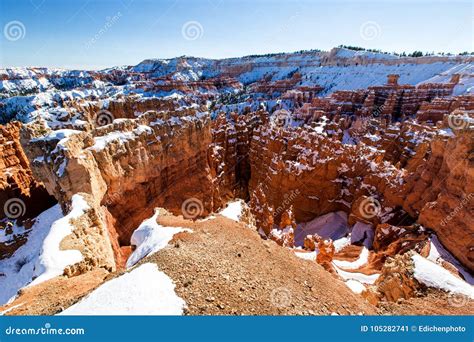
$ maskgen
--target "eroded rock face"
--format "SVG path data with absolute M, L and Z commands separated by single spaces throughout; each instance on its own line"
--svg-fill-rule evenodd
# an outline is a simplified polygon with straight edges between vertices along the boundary
M 252 176 L 249 184 L 251 193 L 263 192 L 267 203 L 276 214 L 275 220 L 278 224 L 286 199 L 290 198 L 297 222 L 305 222 L 327 213 L 341 210 L 351 214 L 352 202 L 358 203 L 369 196 L 378 198 L 383 201 L 381 194 L 396 186 L 402 176 L 402 171 L 384 161 L 382 154 L 364 146 L 348 145 L 319 133 L 317 127 L 290 129 L 283 129 L 263 126 L 256 130 L 252 141 L 250 158 Z M 377 215 L 365 212 L 366 220 L 381 220 Z M 255 207 L 255 215 L 259 217 L 259 209 Z
M 407 212 L 419 213 L 419 223 L 434 230 L 443 244 L 449 250 L 465 265 L 472 270 L 474 269 L 474 215 L 474 169 L 472 163 L 472 156 L 474 149 L 474 137 L 471 130 L 456 132 L 455 136 L 448 139 L 434 139 L 426 151 L 419 151 L 423 156 L 423 164 L 413 165 L 414 170 L 407 182 L 409 188 L 407 196 L 403 206 Z
M 26 151 L 31 160 L 43 160 L 32 164 L 35 175 L 44 182 L 46 189 L 63 203 L 68 203 L 74 194 L 87 194 L 93 214 L 90 219 L 101 226 L 108 227 L 108 237 L 104 241 L 104 248 L 113 249 L 116 260 L 123 259 L 121 247 L 129 245 L 131 234 L 145 218 L 149 217 L 155 207 L 164 207 L 176 214 L 189 214 L 194 218 L 205 216 L 214 209 L 212 180 L 208 160 L 208 147 L 211 143 L 210 120 L 208 114 L 199 113 L 194 110 L 185 110 L 177 112 L 148 112 L 137 119 L 117 119 L 113 124 L 87 131 L 64 130 L 48 132 L 44 135 L 37 136 L 41 130 L 36 123 L 26 126 L 23 135 Z M 191 209 L 186 205 L 191 199 Z
M 214 180 L 214 199 L 219 206 L 226 203 L 229 199 L 237 197 L 247 200 L 250 198 L 249 189 L 248 185 L 251 177 L 250 154 L 250 145 L 256 128 L 267 123 L 268 123 L 268 113 L 262 110 L 255 112 L 251 112 L 241 115 L 233 113 L 227 117 L 222 113 L 212 122 L 212 143 L 209 148 L 209 161 L 211 168 L 211 174 Z M 223 204 L 218 202 L 223 200 Z
M 326 97 L 312 98 L 295 111 L 307 119 L 320 116 L 321 112 L 331 118 L 341 115 L 354 115 L 362 117 L 378 117 L 391 120 L 397 118 L 403 118 L 415 114 L 419 121 L 429 121 L 435 123 L 442 120 L 445 113 L 460 108 L 471 111 L 473 104 L 472 95 L 467 95 L 451 97 L 454 88 L 459 81 L 459 77 L 453 77 L 450 83 L 426 83 L 416 86 L 398 84 L 398 75 L 388 75 L 386 84 L 381 86 L 373 86 L 363 90 L 349 91 L 337 91 Z
M 272 230 L 272 226 L 279 223 L 285 198 L 297 193 L 291 201 L 297 222 L 306 222 L 327 213 L 341 210 L 349 213 L 349 224 L 354 225 L 357 221 L 376 225 L 386 222 L 396 226 L 416 221 L 439 234 L 442 242 L 464 265 L 472 270 L 473 229 L 471 216 L 473 200 L 471 155 L 473 150 L 473 135 L 470 129 L 451 130 L 447 125 L 445 129 L 449 134 L 408 120 L 400 125 L 377 126 L 373 119 L 362 129 L 357 127 L 357 121 L 353 121 L 346 132 L 351 132 L 351 139 L 359 139 L 358 145 L 347 143 L 348 139 L 337 133 L 338 127 L 334 122 L 328 123 L 323 119 L 313 123 L 312 127 L 299 128 L 277 127 L 270 125 L 259 126 L 254 132 L 250 152 L 251 178 L 249 184 L 250 192 L 253 196 L 251 207 L 258 223 L 266 234 Z M 448 233 L 452 226 L 461 227 L 454 238 L 452 233 Z M 420 241 L 424 239 L 423 233 L 415 232 Z M 379 127 L 378 131 L 371 131 L 371 127 Z M 393 253 L 401 253 L 399 249 Z
M 30 169 L 30 164 L 20 144 L 19 135 L 21 124 L 16 122 L 4 126 L 0 126 L 0 203 L 6 204 L 8 200 L 13 201 L 19 201 L 18 212 L 12 208 L 6 208 L 2 205 L 0 209 L 0 219 L 4 218 L 11 219 L 20 219 L 33 218 L 46 209 L 54 205 L 55 201 L 53 197 L 49 196 L 42 184 L 35 180 Z
M 388 300 L 394 302 L 401 298 L 406 299 L 414 297 L 420 286 L 413 276 L 414 270 L 413 262 L 411 258 L 411 253 L 401 255 L 397 255 L 393 258 L 389 258 L 382 269 L 382 272 L 375 285 L 379 294 Z

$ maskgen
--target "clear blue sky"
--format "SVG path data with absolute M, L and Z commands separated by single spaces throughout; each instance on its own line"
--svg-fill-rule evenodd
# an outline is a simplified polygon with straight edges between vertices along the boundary
M 380 0 L 376 1 L 360 0 L 353 1 L 345 0 L 238 0 L 40 0 L 0 0 L 0 66 L 49 66 L 92 69 L 121 65 L 134 65 L 147 58 L 167 58 L 184 55 L 217 58 L 316 48 L 326 50 L 341 44 L 360 46 L 398 52 L 418 50 L 427 51 L 461 52 L 474 50 L 473 5 L 472 0 Z M 198 22 L 192 23 L 189 35 L 183 34 L 183 26 L 189 22 Z M 192 35 L 193 24 L 198 32 L 197 39 Z

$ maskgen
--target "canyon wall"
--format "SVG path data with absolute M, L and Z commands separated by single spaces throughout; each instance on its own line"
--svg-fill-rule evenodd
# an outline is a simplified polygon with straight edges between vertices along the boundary
M 192 108 L 173 112 L 148 112 L 136 119 L 118 119 L 111 124 L 88 131 L 63 130 L 49 131 L 38 122 L 26 125 L 23 131 L 23 144 L 30 159 L 35 161 L 32 166 L 35 176 L 43 181 L 47 190 L 56 197 L 63 206 L 68 203 L 74 194 L 82 194 L 88 199 L 88 203 L 98 218 L 98 224 L 108 229 L 98 229 L 97 240 L 101 236 L 104 240 L 96 242 L 105 249 L 112 247 L 116 262 L 125 258 L 122 254 L 130 251 L 120 248 L 130 245 L 131 234 L 145 218 L 150 217 L 155 207 L 163 207 L 175 213 L 200 217 L 207 215 L 214 209 L 212 180 L 208 162 L 208 149 L 211 142 L 211 122 L 208 114 L 198 112 Z
M 0 126 L 0 203 L 2 203 L 0 210 L 0 220 L 4 218 L 11 219 L 24 219 L 36 217 L 41 212 L 55 204 L 54 197 L 49 196 L 43 185 L 35 180 L 30 169 L 30 164 L 20 144 L 20 131 L 21 123 L 14 122 L 4 126 Z M 9 203 L 13 204 L 9 209 Z M 13 206 L 16 202 L 17 206 Z

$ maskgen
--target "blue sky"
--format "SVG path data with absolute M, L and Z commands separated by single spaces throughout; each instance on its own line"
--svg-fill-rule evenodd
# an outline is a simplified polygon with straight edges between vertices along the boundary
M 473 2 L 469 0 L 380 0 L 376 1 L 362 0 L 353 1 L 345 0 L 322 1 L 312 0 L 160 0 L 0 0 L 0 66 L 40 66 L 94 69 L 120 65 L 134 65 L 147 58 L 168 58 L 184 55 L 214 58 L 230 57 L 273 52 L 282 52 L 316 48 L 326 50 L 341 44 L 354 45 L 391 51 L 440 51 L 451 52 L 474 51 Z

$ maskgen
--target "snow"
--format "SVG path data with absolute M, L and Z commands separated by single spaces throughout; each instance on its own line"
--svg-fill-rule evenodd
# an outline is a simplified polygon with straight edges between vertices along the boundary
M 406 84 L 415 85 L 442 73 L 458 64 L 454 61 L 436 62 L 422 64 L 408 63 L 406 61 L 398 63 L 374 63 L 354 65 L 343 65 L 339 66 L 331 65 L 325 65 L 301 70 L 302 74 L 305 75 L 305 80 L 302 85 L 307 85 L 318 84 L 326 89 L 320 95 L 327 95 L 335 91 L 342 90 L 353 90 L 365 88 L 376 85 L 382 85 L 386 83 L 388 74 L 400 74 L 399 84 Z
M 381 138 L 380 136 L 368 133 L 363 136 L 374 142 L 376 142 L 380 140 Z
M 439 135 L 450 137 L 454 137 L 455 136 L 454 133 L 451 128 L 440 128 L 442 129 L 438 129 L 437 131 Z
M 379 274 L 366 275 L 362 273 L 352 272 L 348 272 L 343 270 L 338 267 L 333 263 L 334 267 L 336 270 L 339 276 L 340 276 L 345 280 L 355 280 L 361 283 L 368 284 L 374 284 L 377 279 L 378 279 L 379 275 Z
M 0 273 L 4 274 L 0 279 L 0 287 L 3 289 L 0 292 L 0 304 L 4 304 L 8 302 L 10 298 L 14 297 L 19 290 L 30 282 L 33 276 L 34 268 L 37 259 L 41 250 L 42 243 L 47 235 L 51 225 L 62 216 L 60 206 L 56 205 L 39 215 L 36 219 L 34 224 L 29 233 L 27 242 L 16 251 L 11 257 L 0 261 Z M 20 233 L 25 229 L 14 226 L 14 232 Z M 4 236 L 3 241 L 8 240 Z
M 154 215 L 150 218 L 143 221 L 140 225 L 133 233 L 131 239 L 131 244 L 137 247 L 127 260 L 127 267 L 131 267 L 145 257 L 158 251 L 167 246 L 172 239 L 174 235 L 180 232 L 191 232 L 191 230 L 179 227 L 165 227 L 158 224 L 157 220 L 159 213 L 156 209 Z
M 107 145 L 112 142 L 116 142 L 120 144 L 122 144 L 129 140 L 135 139 L 135 135 L 131 132 L 112 132 L 103 136 L 97 137 L 94 138 L 94 145 L 89 149 L 96 151 L 100 151 L 106 148 Z
M 295 244 L 298 246 L 302 246 L 304 241 L 305 236 L 310 235 L 317 234 L 324 239 L 329 239 L 336 240 L 346 235 L 349 231 L 349 227 L 347 223 L 347 213 L 340 211 L 326 214 L 316 218 L 308 222 L 298 224 L 295 233 Z
M 9 245 L 15 242 L 16 238 L 29 232 L 29 230 L 22 226 L 18 226 L 15 224 L 11 227 L 12 231 L 12 234 L 7 234 L 7 229 L 0 229 L 0 243 L 4 244 Z
M 220 212 L 221 215 L 235 221 L 239 221 L 242 214 L 243 204 L 244 203 L 240 200 L 236 201 L 227 203 L 227 207 Z
M 308 252 L 301 252 L 295 251 L 295 255 L 300 258 L 305 260 L 309 260 L 314 261 L 316 260 L 317 252 L 318 251 Z
M 0 316 L 4 316 L 7 313 L 19 307 L 20 307 L 25 303 L 19 303 L 21 304 L 14 305 L 5 310 L 0 312 Z
M 469 285 L 468 283 L 457 277 L 441 266 L 417 254 L 415 254 L 411 257 L 414 263 L 414 275 L 415 279 L 429 287 L 433 287 L 453 293 L 465 295 L 474 299 L 474 286 Z
M 366 288 L 362 283 L 356 280 L 350 279 L 351 280 L 347 280 L 345 283 L 354 293 L 359 294 L 363 292 Z
M 32 138 L 32 142 L 40 140 L 49 141 L 56 140 L 60 140 L 60 141 L 69 137 L 72 135 L 76 134 L 81 133 L 81 131 L 69 129 L 61 129 L 59 130 L 53 131 L 49 133 L 45 136 L 41 138 L 33 139 Z
M 441 72 L 436 75 L 421 82 L 418 84 L 433 83 L 450 83 L 451 77 L 455 74 L 459 74 L 460 78 L 459 83 L 455 86 L 453 91 L 453 95 L 472 94 L 474 93 L 474 63 L 461 63 L 453 66 L 445 71 Z
M 62 177 L 64 175 L 65 169 L 67 165 L 67 159 L 64 159 L 60 165 L 59 166 L 57 172 L 56 170 L 56 174 L 60 177 Z
M 274 228 L 271 230 L 269 235 L 274 237 L 277 239 L 283 239 L 293 232 L 293 228 L 290 226 L 286 227 L 284 229 Z
M 181 315 L 186 304 L 184 300 L 176 295 L 174 283 L 166 274 L 159 270 L 157 265 L 152 263 L 146 263 L 119 277 L 111 280 L 100 286 L 79 302 L 64 310 L 60 315 Z
M 333 244 L 335 248 L 335 252 L 339 252 L 340 251 L 347 246 L 349 246 L 351 243 L 351 237 L 349 236 L 347 237 L 343 237 L 339 239 L 333 241 Z
M 14 234 L 27 234 L 27 239 L 26 243 L 16 250 L 14 254 L 9 258 L 0 260 L 0 274 L 4 274 L 0 278 L 0 304 L 4 304 L 14 297 L 20 289 L 26 286 L 34 285 L 63 274 L 64 268 L 82 260 L 82 254 L 76 250 L 60 250 L 60 244 L 63 239 L 72 232 L 73 228 L 70 223 L 70 220 L 81 216 L 84 210 L 88 208 L 86 203 L 80 195 L 74 195 L 72 199 L 72 207 L 71 211 L 68 215 L 63 216 L 60 206 L 56 205 L 40 214 L 35 220 L 35 222 L 30 230 L 26 231 L 24 227 L 13 226 Z M 9 239 L 5 235 L 0 238 L 5 241 Z
M 69 214 L 53 223 L 49 232 L 43 242 L 40 254 L 35 264 L 33 276 L 36 277 L 29 285 L 35 285 L 55 277 L 63 274 L 64 269 L 68 266 L 81 261 L 83 257 L 80 251 L 76 250 L 62 250 L 60 246 L 62 240 L 73 232 L 74 228 L 69 221 L 77 219 L 85 213 L 89 208 L 88 204 L 81 195 L 75 194 L 72 198 L 71 210 Z
M 386 53 L 366 51 L 362 50 L 358 51 L 350 49 L 344 48 L 334 48 L 333 51 L 335 52 L 335 56 L 339 57 L 340 58 L 349 58 L 360 57 L 370 59 L 385 60 L 394 59 L 398 59 L 399 57 L 395 55 Z
M 460 264 L 458 260 L 448 251 L 441 244 L 435 234 L 429 237 L 430 245 L 430 251 L 427 259 L 433 262 L 440 264 L 444 261 L 448 262 L 456 268 L 457 270 L 469 284 L 474 285 L 474 276 Z
M 367 248 L 363 247 L 360 254 L 358 259 L 354 261 L 350 262 L 350 261 L 337 260 L 335 259 L 333 260 L 333 264 L 341 268 L 348 269 L 357 269 L 366 264 L 368 261 L 369 252 Z

